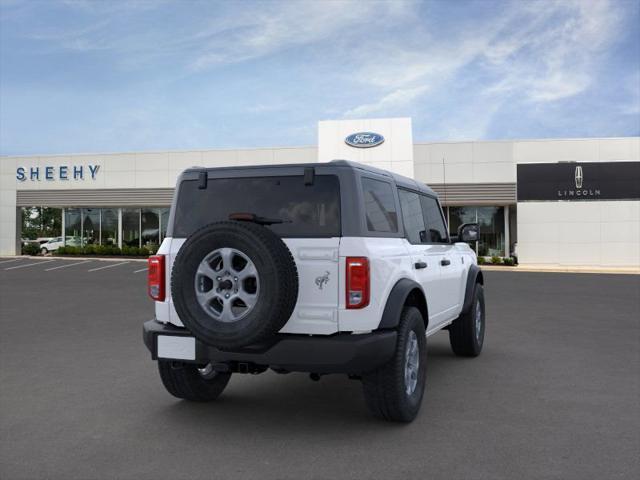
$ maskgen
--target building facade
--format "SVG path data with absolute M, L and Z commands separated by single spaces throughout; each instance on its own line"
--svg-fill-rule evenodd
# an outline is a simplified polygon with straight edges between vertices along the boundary
M 410 118 L 319 122 L 318 146 L 251 149 L 5 157 L 0 158 L 0 255 L 20 254 L 22 207 L 57 207 L 62 221 L 61 234 L 69 244 L 95 244 L 125 246 L 149 246 L 159 244 L 163 238 L 176 179 L 183 169 L 194 166 L 208 167 L 318 162 L 341 158 L 372 165 L 412 177 L 431 186 L 439 195 L 452 233 L 462 223 L 479 222 L 482 236 L 475 247 L 480 255 L 505 257 L 515 253 L 522 264 L 640 268 L 640 137 L 502 141 L 443 142 L 413 143 Z M 361 145 L 344 141 L 355 134 Z

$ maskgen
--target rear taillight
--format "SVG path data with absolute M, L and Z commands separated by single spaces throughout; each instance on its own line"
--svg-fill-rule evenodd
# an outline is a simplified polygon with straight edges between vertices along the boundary
M 370 285 L 369 262 L 367 257 L 346 257 L 346 309 L 357 309 L 365 307 L 369 304 L 370 294 Z
M 155 255 L 148 258 L 148 293 L 151 298 L 157 301 L 165 301 L 165 255 Z

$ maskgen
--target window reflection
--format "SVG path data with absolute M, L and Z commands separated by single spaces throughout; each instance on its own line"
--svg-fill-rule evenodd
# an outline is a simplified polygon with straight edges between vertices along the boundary
M 81 240 L 81 210 L 78 208 L 73 208 L 69 209 L 65 209 L 64 216 L 65 214 L 65 245 L 70 246 L 80 246 Z
M 157 247 L 159 240 L 160 227 L 159 222 L 159 209 L 142 209 L 141 217 L 142 231 L 142 246 L 149 247 Z
M 504 256 L 505 252 L 504 243 L 505 238 L 504 223 L 504 207 L 479 207 L 461 206 L 459 207 L 449 207 L 449 230 L 451 234 L 457 234 L 457 230 L 459 226 L 465 223 L 479 223 L 480 227 L 480 237 L 478 242 L 469 243 L 479 256 Z
M 101 214 L 101 244 L 109 246 L 117 246 L 118 242 L 117 240 L 118 226 L 118 209 L 110 209 L 102 209 Z
M 100 227 L 100 209 L 84 208 L 82 211 L 82 237 L 81 241 L 82 245 L 90 245 L 99 243 Z
M 504 256 L 504 207 L 477 207 L 477 216 L 480 227 L 480 238 L 478 244 L 478 254 L 484 256 Z
M 166 235 L 167 228 L 169 217 L 170 208 L 161 208 L 159 209 L 160 213 L 160 241 L 162 242 Z
M 122 209 L 122 244 L 128 246 L 140 247 L 140 209 Z

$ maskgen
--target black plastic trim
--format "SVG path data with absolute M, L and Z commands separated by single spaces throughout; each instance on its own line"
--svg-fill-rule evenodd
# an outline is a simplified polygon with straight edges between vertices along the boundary
M 471 307 L 475 285 L 477 283 L 484 284 L 483 275 L 480 268 L 476 265 L 471 264 L 467 278 L 466 286 L 465 291 L 465 297 L 461 314 L 468 312 Z
M 234 351 L 223 351 L 202 342 L 196 338 L 196 359 L 190 363 L 198 364 L 238 362 L 273 367 L 283 370 L 318 373 L 336 373 L 359 374 L 374 370 L 390 360 L 395 352 L 397 333 L 392 330 L 375 332 L 368 334 L 355 334 L 345 333 L 328 336 L 319 336 L 280 334 L 275 335 L 272 343 L 266 345 L 249 347 Z M 154 319 L 143 323 L 143 340 L 155 361 L 157 358 L 157 335 L 194 336 L 185 328 L 161 323 Z
M 424 294 L 422 287 L 416 282 L 406 278 L 398 281 L 392 289 L 387 300 L 380 324 L 379 325 L 379 329 L 394 329 L 398 324 L 402 310 L 406 303 L 408 297 L 413 290 L 417 288 Z M 424 321 L 429 321 L 426 317 Z M 425 312 L 420 312 L 424 315 Z

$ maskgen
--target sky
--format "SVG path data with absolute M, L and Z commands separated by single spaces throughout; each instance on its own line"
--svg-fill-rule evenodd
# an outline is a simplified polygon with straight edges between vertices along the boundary
M 316 145 L 318 120 L 412 116 L 414 142 L 501 139 L 632 136 L 640 134 L 640 0 L 483 1 L 234 1 L 196 1 L 0 0 L 0 155 L 77 153 Z

